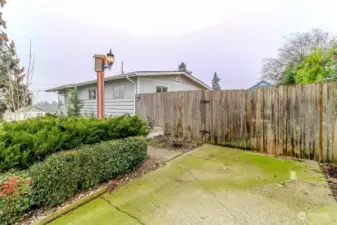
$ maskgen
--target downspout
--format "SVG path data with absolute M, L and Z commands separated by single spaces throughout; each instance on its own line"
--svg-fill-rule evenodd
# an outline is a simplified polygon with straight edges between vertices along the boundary
M 132 84 L 133 82 L 134 88 L 134 116 L 136 113 L 136 83 L 132 80 L 129 78 L 128 74 L 126 74 L 126 79 L 130 81 Z
M 135 82 L 129 78 L 127 74 L 126 75 L 126 79 L 127 79 L 134 84 L 135 84 Z

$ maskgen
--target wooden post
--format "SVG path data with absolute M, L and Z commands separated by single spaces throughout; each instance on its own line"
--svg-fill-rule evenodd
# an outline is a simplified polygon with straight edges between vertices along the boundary
M 320 86 L 320 97 L 319 104 L 320 120 L 320 125 L 319 130 L 320 134 L 319 145 L 319 161 L 322 162 L 323 160 L 323 88 L 321 83 Z
M 103 71 L 101 72 L 97 72 L 97 117 L 98 119 L 102 119 L 104 116 L 104 73 Z
M 95 61 L 95 70 L 97 73 L 97 117 L 98 119 L 102 119 L 104 116 L 104 67 L 103 69 L 104 61 L 104 55 L 94 55 Z

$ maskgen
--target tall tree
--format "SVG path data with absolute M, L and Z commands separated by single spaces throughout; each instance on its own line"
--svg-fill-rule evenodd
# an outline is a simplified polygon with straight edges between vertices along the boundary
M 70 92 L 69 94 L 69 98 L 68 115 L 71 116 L 79 116 L 81 115 L 80 111 L 83 106 L 83 101 L 80 99 L 79 94 L 77 87 L 76 85 Z
M 334 58 L 334 56 L 337 52 L 337 46 L 326 51 L 322 49 L 314 49 L 312 53 L 307 56 L 299 65 L 296 74 L 296 83 L 312 83 L 329 81 L 333 80 L 337 80 L 337 62 Z
M 308 32 L 291 34 L 290 36 L 285 38 L 285 41 L 281 48 L 277 49 L 277 55 L 278 56 L 264 59 L 264 63 L 262 69 L 262 78 L 269 81 L 276 83 L 281 83 L 287 80 L 284 76 L 288 76 L 289 80 L 292 81 L 291 71 L 299 64 L 303 61 L 306 56 L 312 53 L 313 49 L 322 49 L 323 52 L 327 51 L 333 47 L 337 42 L 337 37 L 331 35 L 329 30 L 321 28 L 316 28 Z
M 183 62 L 181 62 L 178 67 L 178 71 L 184 72 L 191 75 L 192 73 L 192 71 L 189 71 L 187 68 L 187 64 L 186 64 Z
M 32 94 L 29 90 L 33 74 L 34 68 L 34 59 L 31 53 L 31 46 L 30 44 L 29 63 L 27 70 L 20 66 L 20 62 L 16 54 L 15 46 L 13 41 L 9 41 L 8 37 L 5 31 L 6 27 L 6 23 L 2 17 L 2 12 L 0 12 L 0 105 L 2 105 L 2 108 L 8 109 L 13 112 L 15 112 L 24 107 L 32 104 Z M 0 0 L 0 6 L 3 7 L 6 2 L 5 0 Z
M 219 83 L 221 79 L 219 78 L 216 72 L 215 71 L 212 81 L 212 89 L 215 90 L 221 90 L 221 87 Z

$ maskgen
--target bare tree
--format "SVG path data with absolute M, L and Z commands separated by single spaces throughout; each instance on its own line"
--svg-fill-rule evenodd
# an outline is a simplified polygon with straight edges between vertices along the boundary
M 263 63 L 262 70 L 262 79 L 277 83 L 281 80 L 286 70 L 294 67 L 300 62 L 309 54 L 311 53 L 314 48 L 319 48 L 324 50 L 322 51 L 326 51 L 332 47 L 337 43 L 337 37 L 331 35 L 330 31 L 327 29 L 319 28 L 315 28 L 308 32 L 300 33 L 292 33 L 289 37 L 285 37 L 285 42 L 282 47 L 277 50 L 277 56 L 273 58 L 266 58 Z
M 34 57 L 32 56 L 31 45 L 30 41 L 29 60 L 27 69 L 20 67 L 20 61 L 17 57 L 14 42 L 8 40 L 8 37 L 5 31 L 6 27 L 6 21 L 2 17 L 2 12 L 0 12 L 0 106 L 1 110 L 6 109 L 10 110 L 12 112 L 16 112 L 20 109 L 23 108 L 32 103 L 32 94 L 29 90 L 32 81 L 34 70 Z M 4 7 L 6 0 L 0 0 L 0 8 Z
M 9 63 L 12 61 L 7 61 L 7 65 L 8 69 L 7 70 L 7 74 L 2 75 L 0 78 L 0 82 L 2 85 L 1 95 L 3 96 L 2 102 L 5 106 L 8 109 L 12 112 L 16 113 L 21 109 L 27 106 L 32 104 L 33 98 L 32 94 L 30 90 L 34 73 L 35 56 L 32 55 L 31 42 L 30 43 L 28 65 L 26 71 L 24 67 L 17 69 L 18 68 L 13 69 Z M 14 67 L 19 67 L 19 60 L 15 60 L 18 62 Z M 1 61 L 4 65 L 6 62 Z

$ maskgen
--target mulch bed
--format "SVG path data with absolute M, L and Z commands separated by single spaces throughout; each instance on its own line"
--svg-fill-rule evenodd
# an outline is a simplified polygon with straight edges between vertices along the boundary
M 337 201 L 337 165 L 327 164 L 322 164 L 321 167 L 325 174 L 325 176 L 327 180 L 329 186 L 331 190 L 335 200 Z

